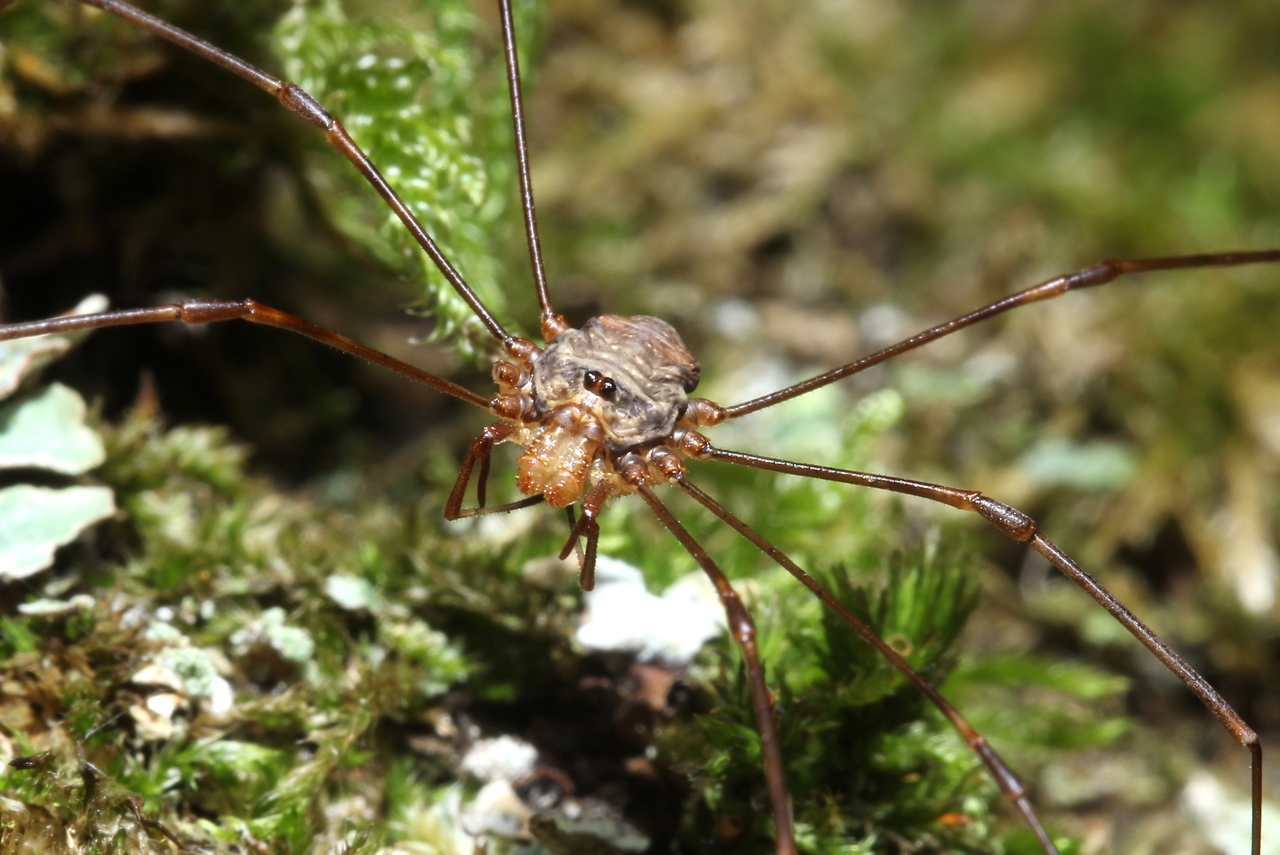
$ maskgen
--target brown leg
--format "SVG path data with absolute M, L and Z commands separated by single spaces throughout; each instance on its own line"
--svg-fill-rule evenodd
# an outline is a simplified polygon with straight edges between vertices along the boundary
M 477 506 L 482 509 L 486 506 L 487 490 L 487 485 L 490 473 L 491 463 L 491 454 L 487 453 L 480 460 L 480 469 L 477 479 Z
M 739 597 L 723 573 L 705 551 L 647 486 L 639 486 L 639 493 L 661 521 L 691 555 L 712 581 L 726 611 L 730 633 L 743 652 L 762 751 L 769 799 L 775 825 L 777 855 L 797 855 L 791 814 L 782 758 L 773 717 L 772 705 L 765 679 L 764 669 L 759 657 L 753 621 Z
M 1109 260 L 1067 275 L 1057 277 L 1021 291 L 965 315 L 929 329 L 900 342 L 809 379 L 749 401 L 725 408 L 719 420 L 736 418 L 777 404 L 857 373 L 978 322 L 1024 305 L 1061 296 L 1070 291 L 1105 285 L 1125 276 L 1154 271 L 1233 266 L 1280 262 L 1280 250 L 1261 251 L 1166 257 L 1134 260 Z
M 580 570 L 579 582 L 581 590 L 590 591 L 594 589 L 595 579 L 595 571 L 600 531 L 598 524 L 593 523 L 587 532 L 587 542 Z
M 594 587 L 594 573 L 598 541 L 600 530 L 596 519 L 611 494 L 610 487 L 606 482 L 602 482 L 592 489 L 582 501 L 582 517 L 574 524 L 571 510 L 570 515 L 571 532 L 558 557 L 563 560 L 573 551 L 584 534 L 587 538 L 586 554 L 580 554 L 581 561 L 579 582 L 582 591 L 591 591 Z
M 1051 542 L 1038 533 L 1035 522 L 1023 512 L 975 492 L 923 482 L 798 463 L 712 448 L 707 445 L 701 457 L 753 468 L 875 488 L 924 498 L 978 514 L 1016 541 L 1029 544 L 1103 607 L 1171 671 L 1178 676 L 1243 747 L 1250 752 L 1252 760 L 1252 855 L 1261 855 L 1262 749 L 1258 736 L 1214 688 L 1098 582 Z
M 839 617 L 922 692 L 948 720 L 989 771 L 1006 797 L 1033 831 L 1046 855 L 1057 855 L 1057 849 L 1035 813 L 1023 785 L 1004 760 L 949 702 L 900 655 L 834 597 L 830 592 L 786 555 L 703 491 L 683 478 L 677 485 L 751 542 L 770 558 L 783 567 L 811 591 Z
M 565 507 L 566 517 L 571 534 L 577 529 L 577 520 L 573 504 Z M 580 543 L 574 541 L 574 549 L 581 568 L 584 557 L 583 550 Z M 567 556 L 562 553 L 559 557 L 562 561 Z M 594 586 L 594 574 L 591 582 Z
M 498 0 L 501 23 L 509 98 L 511 103 L 517 170 L 520 182 L 520 193 L 526 238 L 540 310 L 541 331 L 545 342 L 549 342 L 569 327 L 564 318 L 556 314 L 551 305 L 538 232 L 528 158 L 520 75 L 511 4 L 511 0 Z
M 485 427 L 480 437 L 471 444 L 445 506 L 444 515 L 446 519 L 452 521 L 460 519 L 512 511 L 541 503 L 544 498 L 540 495 L 527 497 L 523 499 L 489 508 L 485 508 L 485 496 L 489 467 L 489 460 L 493 446 L 510 435 L 516 428 L 505 421 Z M 477 461 L 480 465 L 477 487 L 478 508 L 462 508 L 462 502 L 473 471 Z
M 292 83 L 282 81 L 229 53 L 139 9 L 120 0 L 78 0 L 85 4 L 116 15 L 203 58 L 259 87 L 273 96 L 285 107 L 322 131 L 330 144 L 352 163 L 395 213 L 459 295 L 494 337 L 510 351 L 521 347 L 521 340 L 506 331 L 448 260 L 421 224 L 339 122 L 313 97 Z
M 287 330 L 309 338 L 392 371 L 406 378 L 487 410 L 489 401 L 477 393 L 336 333 L 252 300 L 241 300 L 189 300 L 176 304 L 139 309 L 128 309 L 92 314 L 65 316 L 44 320 L 0 325 L 0 340 L 18 339 L 45 334 L 131 325 L 180 321 L 190 325 L 235 320 L 242 320 Z

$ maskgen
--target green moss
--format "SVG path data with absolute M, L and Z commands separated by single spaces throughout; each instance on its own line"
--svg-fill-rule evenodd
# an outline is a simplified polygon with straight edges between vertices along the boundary
M 470 3 L 423 4 L 397 20 L 349 18 L 336 0 L 295 3 L 274 29 L 273 46 L 288 76 L 342 117 L 352 136 L 384 174 L 482 300 L 501 317 L 507 315 L 505 293 L 498 286 L 499 264 L 492 251 L 499 225 L 508 225 L 513 175 L 508 102 L 493 56 L 484 57 L 475 42 L 480 21 Z M 436 321 L 435 335 L 471 351 L 489 336 L 400 222 L 365 186 L 363 180 L 329 150 L 318 145 L 312 161 L 312 182 L 323 189 L 330 221 L 389 266 L 422 283 L 418 308 Z M 526 53 L 536 30 L 532 4 L 522 2 L 519 14 Z
M 580 598 L 540 563 L 564 542 L 563 520 L 545 511 L 446 526 L 439 511 L 476 426 L 431 401 L 383 420 L 431 420 L 422 445 L 385 440 L 350 393 L 359 378 L 223 338 L 227 373 L 183 375 L 207 402 L 227 393 L 224 417 L 262 445 L 298 446 L 283 473 L 224 428 L 164 422 L 183 405 L 183 383 L 139 395 L 135 365 L 106 396 L 105 465 L 83 480 L 111 488 L 123 514 L 72 547 L 13 600 L 42 601 L 40 614 L 0 613 L 0 749 L 29 761 L 3 768 L 3 839 L 59 851 L 71 830 L 89 851 L 162 851 L 169 845 L 153 822 L 215 850 L 466 851 L 460 812 L 477 794 L 458 761 L 477 733 L 531 735 L 589 797 L 608 793 L 661 846 L 687 851 L 769 852 L 772 835 L 741 660 L 728 640 L 716 641 L 662 702 L 637 701 L 643 673 L 625 657 L 587 654 L 574 643 Z M 1275 12 L 1249 3 L 1232 16 L 1142 2 L 1125 14 L 1061 1 L 1003 17 L 988 5 L 873 7 L 705 2 L 552 5 L 532 105 L 536 180 L 558 305 L 576 321 L 600 310 L 654 312 L 676 320 L 704 360 L 707 394 L 727 402 L 870 348 L 880 334 L 860 311 L 892 302 L 910 330 L 1104 254 L 1177 252 L 1276 243 L 1276 164 L 1265 121 Z M 1134 283 L 1023 312 L 855 385 L 816 393 L 713 434 L 725 446 L 974 486 L 1035 512 L 1044 529 L 1123 591 L 1126 601 L 1263 709 L 1275 691 L 1266 647 L 1274 612 L 1245 614 L 1236 545 L 1274 553 L 1273 415 L 1275 299 L 1272 274 L 1243 272 Z M 254 294 L 391 348 L 404 335 L 370 306 L 403 275 L 440 336 L 479 348 L 471 322 L 346 164 L 257 93 L 164 50 L 131 28 L 67 4 L 22 1 L 0 17 L 0 134 L 7 176 L 45 171 L 66 214 L 48 232 L 73 235 L 72 222 L 120 254 L 67 275 L 81 294 L 118 266 L 118 304 L 146 304 L 150 279 L 220 295 Z M 1130 640 L 1093 606 L 960 516 L 843 487 L 703 464 L 696 481 L 830 585 L 950 696 L 1022 775 L 1066 852 L 1093 822 L 1132 850 L 1189 831 L 1168 818 L 1202 714 L 1180 712 Z M 244 9 L 174 1 L 156 10 L 304 83 L 339 112 L 488 301 L 505 316 L 533 319 L 521 264 L 494 28 L 468 4 L 255 4 Z M 759 620 L 804 852 L 1037 851 L 965 745 L 913 690 L 750 545 L 675 495 L 671 504 L 743 590 Z M 605 515 L 601 550 L 639 565 L 658 589 L 696 568 L 637 502 L 619 501 Z M 127 109 L 141 106 L 196 120 L 188 139 L 158 141 Z M 600 837 L 534 824 L 545 851 L 592 851 Z M 21 233 L 38 205 L 4 220 L 34 265 L 42 235 Z M 317 388 L 296 411 L 257 383 L 280 373 L 289 392 Z M 522 6 L 522 38 L 538 41 L 542 11 Z M 1125 811 L 1155 804 L 1154 829 L 1133 827 Z M 86 104 L 107 111 L 99 132 L 76 125 Z M 135 682 L 149 665 L 174 674 L 177 686 Z M 509 458 L 494 466 L 495 494 L 512 493 Z M 58 292 L 24 278 L 19 264 L 7 289 Z M 1102 652 L 1126 677 L 1075 660 Z M 219 679 L 235 693 L 231 707 L 215 708 Z M 144 201 L 119 191 L 167 182 Z M 134 158 L 153 165 L 139 174 L 110 165 Z M 980 579 L 987 593 L 962 639 Z M 449 357 L 431 351 L 432 370 L 453 371 Z M 314 425 L 334 431 L 317 454 Z M 1123 768 L 1121 786 L 1092 773 Z

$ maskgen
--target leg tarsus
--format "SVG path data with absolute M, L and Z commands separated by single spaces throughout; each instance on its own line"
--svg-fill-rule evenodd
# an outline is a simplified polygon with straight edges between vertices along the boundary
M 812 592 L 861 638 L 878 652 L 911 683 L 943 714 L 990 773 L 1004 796 L 1014 807 L 1037 838 L 1046 855 L 1057 855 L 1058 851 L 1027 798 L 1025 787 L 1004 760 L 958 711 L 895 650 L 851 612 L 824 587 L 784 553 L 714 499 L 690 482 L 683 479 L 676 484 L 785 569 Z
M 797 855 L 792 818 L 783 762 L 773 717 L 772 701 L 765 682 L 765 675 L 756 642 L 754 623 L 738 595 L 717 565 L 648 486 L 640 486 L 639 493 L 662 523 L 691 555 L 711 580 L 725 609 L 731 636 L 743 652 L 764 763 L 770 806 L 775 825 L 775 845 L 777 855 Z
M 1030 544 L 1065 576 L 1088 594 L 1106 610 L 1189 688 L 1237 741 L 1243 747 L 1250 752 L 1253 771 L 1252 786 L 1252 826 L 1253 855 L 1259 855 L 1261 843 L 1262 749 L 1257 734 L 1219 693 L 1216 689 L 1104 587 L 1052 542 L 1037 533 L 1030 540 Z
M 1261 855 L 1262 841 L 1261 837 L 1262 821 L 1263 773 L 1263 754 L 1261 742 L 1257 735 L 1251 731 L 1251 739 L 1246 745 L 1251 754 L 1252 831 L 1251 842 L 1251 855 Z
M 732 419 L 781 403 L 852 375 L 976 323 L 1025 305 L 1062 296 L 1073 290 L 1104 285 L 1125 276 L 1148 272 L 1280 262 L 1280 249 L 1125 260 L 1108 260 L 1077 271 L 1042 282 L 961 316 L 916 334 L 904 340 L 798 383 L 725 409 L 725 418 Z
M 976 492 L 918 481 L 798 463 L 717 449 L 712 449 L 707 458 L 764 470 L 868 487 L 924 498 L 981 515 L 1013 540 L 1029 543 L 1062 573 L 1103 607 L 1189 688 L 1243 747 L 1250 751 L 1255 767 L 1253 792 L 1254 842 L 1260 846 L 1261 828 L 1261 749 L 1255 732 L 1212 686 L 1103 586 L 1053 543 L 1038 532 L 1034 520 L 1023 512 Z M 1257 255 L 1280 256 L 1278 251 L 1274 253 L 1247 253 L 1207 257 L 1242 259 L 1230 263 L 1248 263 L 1261 260 Z M 1187 260 L 1198 261 L 1201 256 L 1150 260 L 1149 264 L 1161 263 L 1166 267 L 1149 267 L 1144 269 L 1169 269 Z

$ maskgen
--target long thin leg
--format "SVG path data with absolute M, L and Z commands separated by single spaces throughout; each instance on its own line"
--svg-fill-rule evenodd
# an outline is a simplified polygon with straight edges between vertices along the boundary
M 1280 262 L 1280 250 L 1259 251 L 1165 257 L 1133 260 L 1108 260 L 1076 272 L 1048 280 L 839 367 L 782 389 L 724 409 L 723 419 L 732 419 L 778 404 L 862 371 L 975 323 L 1030 303 L 1056 298 L 1070 291 L 1105 285 L 1125 276 L 1163 270 L 1221 267 Z
M 460 509 L 456 516 L 445 518 L 453 520 L 486 516 L 502 513 L 507 513 L 541 504 L 545 499 L 540 495 L 526 497 L 522 499 L 498 505 L 485 507 L 465 508 Z
M 586 532 L 587 543 L 580 567 L 579 584 L 582 591 L 590 591 L 594 589 L 595 579 L 595 571 L 600 531 L 599 525 L 593 522 Z
M 485 497 L 489 468 L 489 461 L 493 446 L 513 433 L 516 427 L 508 423 L 500 422 L 486 427 L 469 448 L 444 509 L 445 519 L 452 521 L 460 519 L 512 511 L 541 503 L 545 499 L 540 495 L 530 496 L 517 501 L 486 508 Z M 473 471 L 478 461 L 480 465 L 477 484 L 477 508 L 462 508 L 462 502 Z
M 1103 607 L 1171 671 L 1180 678 L 1242 746 L 1250 752 L 1252 760 L 1252 854 L 1261 855 L 1262 746 L 1255 732 L 1214 688 L 1098 582 L 1038 531 L 1033 519 L 1017 509 L 972 491 L 911 480 L 811 465 L 712 448 L 707 444 L 698 457 L 759 469 L 869 487 L 920 497 L 979 514 L 1013 540 L 1029 544 Z
M 576 530 L 577 522 L 574 506 L 570 505 L 565 507 L 566 518 L 571 533 Z M 575 540 L 574 543 L 574 548 L 579 564 L 580 568 L 583 566 L 584 554 L 581 544 Z M 592 584 L 594 587 L 594 569 L 593 567 Z M 562 561 L 568 556 L 561 556 Z M 582 575 L 580 571 L 580 581 Z
M 764 669 L 759 657 L 755 626 L 747 610 L 723 573 L 706 552 L 680 523 L 648 486 L 639 486 L 639 493 L 661 521 L 691 555 L 712 581 L 726 611 L 730 633 L 743 652 L 761 746 L 770 804 L 775 824 L 775 845 L 777 855 L 793 855 L 797 853 L 782 758 L 772 714 L 772 705 L 765 679 Z
M 482 396 L 453 382 L 430 373 L 334 332 L 249 299 L 241 300 L 187 300 L 180 303 L 148 308 L 119 310 L 92 314 L 67 316 L 37 321 L 0 325 L 0 340 L 16 339 L 45 334 L 119 326 L 180 321 L 190 325 L 234 320 L 242 320 L 291 331 L 390 370 L 406 378 L 487 410 L 489 402 Z
M 84 4 L 117 15 L 233 73 L 269 93 L 285 107 L 322 131 L 330 144 L 352 163 L 395 213 L 459 295 L 494 337 L 510 351 L 520 340 L 506 331 L 448 260 L 421 224 L 339 122 L 316 99 L 293 83 L 280 80 L 239 58 L 172 25 L 120 0 L 78 0 Z
M 581 560 L 579 581 L 582 591 L 590 591 L 594 589 L 595 565 L 598 541 L 600 530 L 596 519 L 612 491 L 611 485 L 606 481 L 600 483 L 590 491 L 581 503 L 582 513 L 581 519 L 574 523 L 570 514 L 571 532 L 558 557 L 563 560 L 577 547 L 581 537 L 587 536 L 586 554 L 579 552 Z
M 580 566 L 579 583 L 581 590 L 588 592 L 593 591 L 595 584 L 595 571 L 600 531 L 599 525 L 593 520 L 589 526 L 581 526 L 575 516 L 574 509 L 572 505 L 565 508 L 571 534 L 558 557 L 563 561 L 571 551 L 576 553 Z M 580 541 L 585 529 L 587 544 L 584 551 Z
M 875 649 L 926 696 L 948 720 L 989 771 L 1001 790 L 1036 836 L 1046 855 L 1057 855 L 1058 850 L 1036 815 L 1023 785 L 1004 760 L 956 709 L 898 653 L 842 604 L 829 591 L 785 554 L 717 501 L 683 477 L 676 484 L 799 580 L 865 641 Z
M 523 109 L 523 99 L 514 28 L 511 0 L 498 0 L 500 12 L 509 97 L 511 105 L 516 157 L 520 186 L 520 193 L 527 243 L 540 309 L 540 320 L 543 339 L 548 342 L 569 326 L 564 318 L 556 314 L 551 304 L 537 225 L 529 165 Z
M 484 427 L 479 437 L 471 443 L 444 509 L 445 518 L 452 521 L 470 515 L 464 512 L 461 506 L 476 463 L 480 461 L 481 467 L 477 489 L 478 510 L 484 508 L 490 456 L 493 446 L 513 433 L 515 429 L 513 425 L 503 422 Z

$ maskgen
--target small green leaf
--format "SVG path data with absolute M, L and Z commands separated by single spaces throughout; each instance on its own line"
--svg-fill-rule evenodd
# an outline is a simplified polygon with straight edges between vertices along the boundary
M 959 667 L 949 683 L 949 687 L 966 684 L 1017 686 L 1038 686 L 1081 699 L 1096 701 L 1125 692 L 1129 686 L 1128 679 L 1088 664 L 1057 662 L 1029 654 L 1021 653 L 988 656 L 968 662 Z
M 351 611 L 365 610 L 372 612 L 376 610 L 379 604 L 378 592 L 368 580 L 358 577 L 342 574 L 332 574 L 325 581 L 325 591 L 328 597 L 344 609 Z
M 1136 473 L 1137 465 L 1133 449 L 1126 444 L 1102 440 L 1080 443 L 1062 439 L 1047 439 L 1037 443 L 1022 456 L 1021 466 L 1035 483 L 1048 487 L 1061 486 L 1093 491 L 1104 491 L 1122 488 L 1131 481 Z
M 7 397 L 15 392 L 27 376 L 68 352 L 85 332 L 54 335 L 46 335 L 0 342 L 0 398 Z M 83 300 L 66 315 L 81 315 L 104 311 L 107 307 L 106 298 L 99 294 L 92 294 Z
M 45 469 L 67 475 L 81 474 L 101 464 L 105 458 L 104 446 L 98 434 L 84 424 L 86 407 L 80 395 L 66 386 L 54 383 L 33 397 L 0 408 L 0 469 L 27 468 Z
M 112 515 L 115 507 L 111 490 L 104 487 L 72 487 L 61 489 L 17 485 L 0 490 L 0 579 L 9 580 L 24 578 L 52 564 L 56 548 L 67 543 L 89 526 Z

